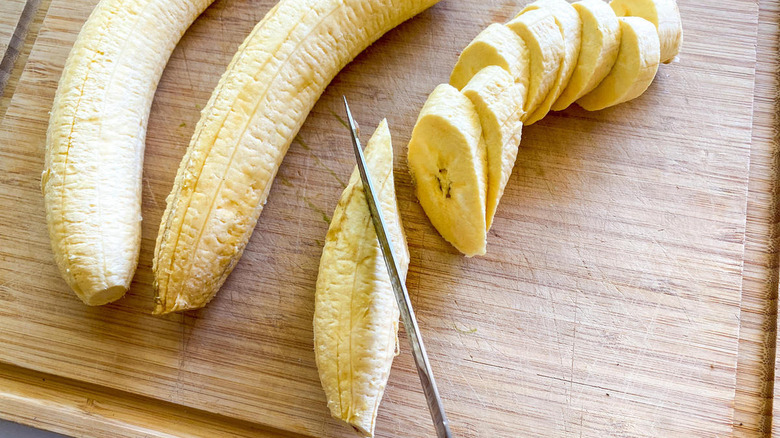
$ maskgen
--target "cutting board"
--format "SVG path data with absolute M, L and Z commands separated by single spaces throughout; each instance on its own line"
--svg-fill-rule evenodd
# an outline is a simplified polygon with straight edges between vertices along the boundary
M 0 7 L 0 56 L 0 85 L 0 89 L 4 89 L 10 76 L 23 39 L 23 35 L 26 29 L 27 20 L 30 16 L 30 11 L 25 12 L 27 0 L 5 0 Z
M 517 163 L 489 237 L 487 257 L 464 259 L 435 232 L 414 197 L 405 161 L 406 142 L 426 96 L 438 83 L 445 82 L 460 50 L 487 24 L 511 17 L 525 1 L 445 1 L 386 35 L 339 74 L 321 98 L 289 151 L 245 255 L 215 300 L 204 310 L 161 318 L 152 316 L 151 256 L 164 201 L 199 114 L 238 45 L 275 2 L 268 0 L 220 0 L 205 12 L 180 42 L 162 78 L 150 116 L 144 175 L 144 222 L 141 260 L 131 291 L 119 302 L 100 308 L 85 308 L 61 280 L 51 257 L 39 185 L 48 112 L 67 53 L 95 0 L 53 0 L 0 128 L 0 380 L 0 415 L 68 433 L 110 436 L 353 436 L 351 430 L 330 419 L 313 360 L 311 320 L 317 267 L 329 219 L 354 163 L 347 132 L 338 120 L 341 94 L 347 94 L 365 136 L 386 116 L 393 132 L 397 189 L 412 259 L 407 283 L 456 436 L 726 436 L 733 433 L 753 123 L 758 7 L 753 1 L 709 2 L 680 1 L 686 40 L 679 62 L 664 66 L 644 97 L 595 114 L 573 107 L 526 128 Z M 403 331 L 401 355 L 396 359 L 378 419 L 377 436 L 432 436 L 430 422 Z
M 736 437 L 770 436 L 773 426 L 773 408 L 780 408 L 780 400 L 774 400 L 780 391 L 775 391 L 775 375 L 777 332 L 777 307 L 780 242 L 778 207 L 780 183 L 780 163 L 777 152 L 778 77 L 778 65 L 780 0 L 761 0 L 759 4 L 759 18 L 755 88 L 754 92 L 753 125 L 742 296 L 740 316 L 740 334 L 734 420 Z M 780 422 L 774 420 L 775 436 L 780 436 Z
M 6 0 L 2 7 L 0 17 L 0 53 L 4 54 L 8 48 L 17 26 L 26 2 L 25 0 Z

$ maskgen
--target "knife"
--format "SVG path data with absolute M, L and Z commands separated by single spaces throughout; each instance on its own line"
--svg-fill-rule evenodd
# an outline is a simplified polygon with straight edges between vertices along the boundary
M 345 95 L 344 102 L 358 167 L 371 217 L 388 272 L 390 280 L 400 312 L 401 319 L 407 332 L 416 366 L 438 438 L 451 438 L 452 434 L 434 378 L 408 293 L 405 284 L 401 278 L 385 223 L 372 181 L 368 171 L 354 120 Z

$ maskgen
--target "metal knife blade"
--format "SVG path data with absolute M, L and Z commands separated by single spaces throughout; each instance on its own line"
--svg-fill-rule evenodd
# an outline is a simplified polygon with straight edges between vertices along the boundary
M 349 107 L 346 97 L 343 97 L 358 167 L 371 216 L 382 253 L 385 261 L 392 286 L 400 312 L 401 318 L 407 332 L 413 355 L 429 409 L 437 434 L 438 438 L 452 438 L 447 418 L 434 378 L 428 358 L 406 287 L 401 278 L 383 216 L 370 175 L 367 170 L 365 159 L 357 132 L 356 125 Z

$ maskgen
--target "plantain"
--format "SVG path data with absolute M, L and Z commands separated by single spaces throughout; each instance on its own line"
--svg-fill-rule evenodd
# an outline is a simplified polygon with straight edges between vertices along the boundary
M 88 305 L 101 305 L 121 298 L 129 288 L 136 268 L 140 248 L 142 175 L 146 128 L 151 105 L 158 82 L 169 57 L 178 41 L 189 26 L 213 0 L 101 0 L 83 26 L 67 59 L 53 103 L 48 127 L 42 184 L 48 229 L 55 259 L 63 278 L 80 299 Z
M 616 105 L 638 97 L 647 89 L 652 82 L 658 69 L 660 56 L 660 45 L 658 36 L 652 23 L 640 17 L 620 17 L 621 33 L 621 43 L 617 59 L 611 71 L 601 83 L 592 91 L 577 101 L 580 106 L 589 111 L 593 111 Z
M 523 129 L 523 94 L 521 86 L 515 82 L 509 73 L 497 66 L 490 66 L 483 69 L 472 78 L 462 92 L 473 104 L 479 117 L 482 133 L 482 137 L 486 147 L 487 179 L 486 212 L 486 227 L 488 231 L 491 227 L 496 210 L 515 163 Z
M 332 416 L 350 425 L 364 436 L 373 436 L 377 412 L 398 347 L 397 338 L 399 312 L 367 204 L 360 176 L 356 167 L 347 186 L 341 196 L 326 237 L 316 285 L 314 321 L 314 343 L 317 367 Z M 367 168 L 376 184 L 377 194 L 401 274 L 405 277 L 409 262 L 409 254 L 396 199 L 393 174 L 393 154 L 390 134 L 386 120 L 382 120 L 365 149 Z
M 487 66 L 498 66 L 507 71 L 522 88 L 522 94 L 521 99 L 525 100 L 529 83 L 528 49 L 523 39 L 514 32 L 502 24 L 494 23 L 481 32 L 461 53 L 450 77 L 450 84 L 459 90 L 463 89 L 471 79 L 475 75 Z
M 241 45 L 204 109 L 189 146 L 180 166 L 160 225 L 153 266 L 157 294 L 155 313 L 162 314 L 202 307 L 212 299 L 238 261 L 261 213 L 279 166 L 289 146 L 314 104 L 332 78 L 360 52 L 390 29 L 436 3 L 439 0 L 282 0 L 267 14 Z
M 611 8 L 603 0 L 582 0 L 572 5 L 579 15 L 582 25 L 581 46 L 577 64 L 567 85 L 551 109 L 558 111 L 564 110 L 578 99 L 592 90 L 599 84 L 610 71 L 615 63 L 620 45 L 620 24 L 617 17 Z
M 546 115 L 550 109 L 561 110 L 576 102 L 587 110 L 597 110 L 633 99 L 642 94 L 653 81 L 660 61 L 672 59 L 679 51 L 682 40 L 682 26 L 675 0 L 613 0 L 610 6 L 600 0 L 583 0 L 572 5 L 563 0 L 537 0 L 504 25 L 492 24 L 463 51 L 450 77 L 450 82 L 472 101 L 480 126 L 474 126 L 474 117 L 457 92 L 438 86 L 425 104 L 413 132 L 409 147 L 409 167 L 416 185 L 416 194 L 426 214 L 439 233 L 456 248 L 468 256 L 485 254 L 483 225 L 489 229 L 513 166 L 523 125 L 532 124 Z M 527 82 L 517 78 L 518 66 L 526 66 Z M 517 87 L 527 85 L 524 99 L 516 99 Z M 505 28 L 514 32 L 523 43 L 506 35 Z M 477 132 L 481 133 L 482 142 L 474 140 Z M 480 175 L 485 175 L 487 182 L 484 188 Z M 480 159 L 482 143 L 486 158 Z M 485 191 L 484 210 L 481 195 Z M 523 59 L 515 59 L 517 52 Z
M 524 104 L 524 110 L 527 116 L 533 114 L 545 101 L 555 85 L 565 52 L 565 48 L 562 33 L 551 12 L 544 8 L 540 8 L 522 13 L 505 25 L 519 35 L 524 41 L 528 48 L 529 66 L 529 83 L 528 94 Z
M 561 33 L 563 41 L 563 57 L 554 82 L 551 89 L 544 100 L 536 110 L 526 118 L 525 124 L 530 125 L 546 116 L 553 104 L 558 98 L 568 83 L 576 66 L 581 48 L 582 23 L 576 9 L 565 0 L 537 0 L 524 8 L 520 14 L 539 9 L 543 9 L 551 13 Z
M 419 201 L 431 221 L 443 237 L 460 251 L 469 256 L 484 254 L 486 245 L 487 156 L 479 116 L 473 103 L 455 88 L 447 84 L 441 84 L 433 91 L 426 102 L 415 125 L 408 148 L 408 163 Z
M 683 42 L 683 31 L 681 17 L 675 0 L 612 0 L 609 5 L 619 17 L 630 16 L 640 17 L 649 21 L 655 26 L 658 33 L 660 46 L 660 62 L 669 64 L 678 54 Z

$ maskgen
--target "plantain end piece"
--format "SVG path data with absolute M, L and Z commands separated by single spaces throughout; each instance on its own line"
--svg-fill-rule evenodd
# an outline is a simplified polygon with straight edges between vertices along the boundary
M 373 437 L 378 409 L 396 352 L 399 311 L 377 239 L 359 173 L 356 167 L 340 199 L 327 234 L 316 285 L 314 317 L 313 321 L 315 357 L 320 378 L 332 416 L 350 425 L 363 436 Z M 409 262 L 409 255 L 396 200 L 393 173 L 393 154 L 390 134 L 386 120 L 383 120 L 367 145 L 365 152 L 367 167 L 376 185 L 377 193 L 401 273 L 405 277 Z

